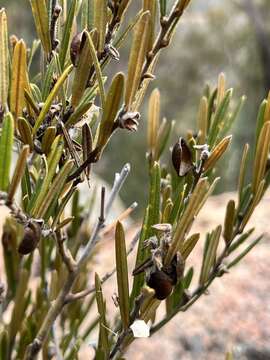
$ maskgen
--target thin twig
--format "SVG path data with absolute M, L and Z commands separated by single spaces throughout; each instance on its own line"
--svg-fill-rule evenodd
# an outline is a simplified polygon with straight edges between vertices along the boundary
M 73 302 L 77 300 L 81 300 L 83 298 L 87 296 L 95 291 L 95 285 L 91 285 L 90 287 L 84 290 L 74 294 L 70 293 L 72 294 L 67 295 L 65 304 L 67 304 Z M 127 257 L 133 251 L 140 237 L 140 231 L 138 231 L 133 239 L 130 244 L 129 248 L 127 252 Z M 114 275 L 116 271 L 116 267 L 113 268 L 113 269 L 108 272 L 100 279 L 102 285 L 105 282 Z

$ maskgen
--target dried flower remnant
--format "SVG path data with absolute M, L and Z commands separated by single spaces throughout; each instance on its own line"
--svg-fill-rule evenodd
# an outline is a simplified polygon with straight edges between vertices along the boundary
M 124 114 L 120 114 L 119 119 L 119 127 L 123 129 L 126 129 L 130 131 L 137 131 L 138 129 L 139 122 L 138 121 L 140 118 L 140 113 L 138 112 L 124 112 Z
M 34 251 L 38 244 L 40 240 L 41 236 L 41 229 L 39 224 L 35 222 L 30 222 L 25 228 L 23 237 L 20 243 L 18 248 L 18 252 L 22 255 L 26 255 L 29 254 Z
M 172 152 L 172 162 L 175 170 L 180 177 L 184 176 L 193 169 L 194 166 L 192 160 L 192 154 L 186 142 L 183 138 L 180 138 L 178 142 L 174 145 Z

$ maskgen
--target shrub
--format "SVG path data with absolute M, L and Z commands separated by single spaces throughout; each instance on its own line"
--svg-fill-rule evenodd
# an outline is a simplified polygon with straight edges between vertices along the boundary
M 149 198 L 140 230 L 127 250 L 123 225 L 116 217 L 115 224 L 115 268 L 105 274 L 90 276 L 106 219 L 116 198 L 130 171 L 128 163 L 116 177 L 110 193 L 106 194 L 103 185 L 100 190 L 100 210 L 95 225 L 88 229 L 89 211 L 80 205 L 79 183 L 86 182 L 93 186 L 92 174 L 93 165 L 101 160 L 111 136 L 117 136 L 117 131 L 126 131 L 128 136 L 138 129 L 140 118 L 139 109 L 153 75 L 160 51 L 169 45 L 177 24 L 189 4 L 189 0 L 179 0 L 169 9 L 165 1 L 144 0 L 141 9 L 125 27 L 123 23 L 130 0 L 60 1 L 30 0 L 38 38 L 28 50 L 24 41 L 12 36 L 8 45 L 7 20 L 4 8 L 0 12 L 0 108 L 1 127 L 0 150 L 0 201 L 10 209 L 10 215 L 4 225 L 2 241 L 5 278 L 1 286 L 2 313 L 5 320 L 1 324 L 1 359 L 35 359 L 41 350 L 45 359 L 55 355 L 68 359 L 76 358 L 80 346 L 97 327 L 99 332 L 95 347 L 97 359 L 119 358 L 136 337 L 154 334 L 179 312 L 185 311 L 201 297 L 215 279 L 225 274 L 243 258 L 262 238 L 247 242 L 254 229 L 245 230 L 250 218 L 269 185 L 270 100 L 264 100 L 259 109 L 251 181 L 246 175 L 249 145 L 245 145 L 239 171 L 238 199 L 228 201 L 224 223 L 207 232 L 200 266 L 185 267 L 185 262 L 199 241 L 200 233 L 191 233 L 192 223 L 220 180 L 216 175 L 216 166 L 228 148 L 232 138 L 228 133 L 244 102 L 244 96 L 235 104 L 232 89 L 226 89 L 224 74 L 219 75 L 217 89 L 205 89 L 199 105 L 197 130 L 177 139 L 172 150 L 172 165 L 161 160 L 169 145 L 173 124 L 165 119 L 160 122 L 160 92 L 155 88 L 149 99 L 147 159 L 149 166 Z M 113 322 L 108 320 L 102 286 L 116 270 L 118 293 L 115 301 L 119 308 L 119 314 Z M 111 80 L 104 75 L 104 70 L 119 60 L 119 49 L 131 31 L 133 33 L 127 73 L 115 73 Z M 127 258 L 139 242 L 131 287 Z M 162 301 L 167 302 L 163 320 L 155 321 L 156 311 Z M 40 73 L 32 74 L 33 58 L 39 54 L 41 61 Z M 87 315 L 96 301 L 98 317 L 91 321 Z M 199 275 L 199 282 L 195 286 L 193 276 L 195 270 Z M 40 281 L 33 287 L 33 270 Z M 16 156 L 16 166 L 12 169 L 12 160 Z

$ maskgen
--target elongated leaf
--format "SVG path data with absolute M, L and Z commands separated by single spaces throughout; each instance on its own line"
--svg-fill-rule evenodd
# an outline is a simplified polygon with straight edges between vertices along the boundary
M 224 230 L 223 235 L 226 243 L 229 244 L 231 241 L 233 237 L 234 224 L 235 220 L 236 213 L 235 204 L 234 200 L 230 200 L 227 205 L 225 218 L 224 223 Z
M 204 166 L 204 170 L 205 172 L 213 168 L 222 155 L 224 154 L 231 142 L 232 136 L 227 136 L 218 143 L 211 153 L 209 157 L 206 161 Z
M 255 228 L 252 228 L 237 238 L 237 240 L 233 241 L 233 242 L 230 246 L 228 252 L 230 254 L 235 250 L 248 239 L 249 236 L 254 232 Z
M 240 165 L 239 177 L 238 184 L 238 199 L 239 205 L 237 206 L 241 206 L 240 205 L 242 198 L 243 189 L 245 181 L 245 177 L 247 165 L 247 161 L 249 149 L 249 144 L 245 144 L 244 148 Z
M 22 149 L 18 158 L 16 165 L 11 182 L 9 189 L 8 196 L 9 201 L 12 201 L 16 191 L 21 181 L 24 174 L 27 158 L 29 154 L 29 146 L 25 145 Z
M 88 32 L 86 32 L 87 38 L 89 42 L 91 55 L 93 62 L 96 74 L 99 90 L 101 104 L 103 110 L 105 107 L 105 100 L 106 96 L 105 95 L 105 91 L 103 82 L 103 78 L 101 69 L 99 61 L 96 53 L 95 44 L 90 35 Z
M 159 2 L 160 16 L 162 17 L 166 16 L 166 10 L 167 4 L 167 0 L 159 0 Z
M 163 153 L 168 143 L 171 134 L 175 124 L 175 121 L 168 121 L 168 120 L 164 118 L 158 131 L 157 142 L 157 149 L 156 153 L 155 160 L 158 161 Z
M 217 95 L 217 107 L 219 107 L 225 95 L 226 81 L 224 73 L 220 73 L 218 78 Z
M 45 198 L 47 197 L 49 188 L 50 188 L 52 180 L 55 175 L 56 170 L 60 159 L 61 158 L 64 146 L 63 138 L 61 136 L 57 136 L 53 143 L 51 152 L 48 159 L 48 172 L 45 178 L 40 191 L 35 201 L 32 211 L 33 216 L 37 216 L 38 213 L 41 205 Z
M 200 284 L 204 284 L 207 280 L 211 269 L 214 266 L 216 258 L 216 254 L 222 229 L 222 227 L 218 226 L 213 232 L 210 237 L 206 252 L 205 252 L 203 260 L 203 264 L 200 277 Z
M 41 147 L 44 154 L 48 155 L 51 149 L 52 144 L 56 136 L 56 133 L 57 131 L 55 126 L 49 126 L 45 131 L 43 136 L 42 141 Z
M 157 138 L 159 126 L 160 116 L 160 93 L 158 89 L 154 89 L 152 93 L 149 100 L 148 115 L 148 145 L 149 153 L 153 156 L 155 152 L 157 145 Z
M 7 19 L 5 11 L 5 9 L 0 9 L 0 106 L 1 104 L 5 108 L 7 104 L 9 85 L 9 59 L 8 40 L 7 23 Z
M 24 92 L 27 85 L 26 70 L 27 72 L 26 55 L 26 47 L 24 41 L 20 39 L 17 43 L 14 50 L 12 62 L 12 77 L 11 81 L 10 102 L 10 107 L 11 111 L 15 118 L 15 120 L 20 116 L 21 116 L 25 101 L 24 100 Z
M 185 241 L 185 242 L 181 244 L 179 250 L 184 260 L 186 260 L 192 251 L 195 247 L 200 237 L 200 233 L 196 233 L 192 235 Z
M 151 51 L 154 42 L 155 36 L 156 15 L 157 7 L 157 1 L 155 0 L 143 0 L 143 11 L 149 11 L 151 16 L 150 18 L 149 33 L 149 37 L 148 42 L 147 51 Z
M 115 246 L 116 262 L 117 280 L 118 288 L 119 304 L 122 322 L 124 329 L 128 329 L 129 325 L 129 290 L 128 277 L 127 256 L 125 240 L 125 235 L 123 227 L 121 223 L 117 222 L 115 234 Z
M 37 131 L 40 126 L 44 120 L 47 114 L 54 99 L 58 93 L 61 87 L 65 81 L 72 70 L 73 69 L 73 65 L 71 65 L 67 68 L 66 68 L 62 75 L 59 77 L 56 83 L 50 93 L 46 101 L 43 106 L 41 111 L 37 119 L 33 129 L 33 134 L 36 134 Z
M 138 22 L 135 27 L 134 32 L 132 46 L 129 59 L 128 74 L 125 95 L 125 104 L 128 110 L 129 110 L 135 98 L 135 95 L 138 89 L 141 77 L 141 73 L 146 54 L 147 47 L 149 38 L 149 28 L 150 14 L 148 10 L 142 14 Z
M 83 161 L 86 161 L 90 154 L 93 149 L 93 139 L 91 130 L 88 124 L 86 123 L 85 123 L 82 128 L 82 143 L 83 157 Z M 87 167 L 86 172 L 87 177 L 89 177 L 89 176 L 91 169 L 91 164 Z
M 98 52 L 101 53 L 104 49 L 106 33 L 107 17 L 107 0 L 94 0 L 94 28 L 96 28 L 98 32 Z
M 214 117 L 213 122 L 211 125 L 211 130 L 210 128 L 208 143 L 210 146 L 212 148 L 216 141 L 219 133 L 222 129 L 222 127 L 224 124 L 224 120 L 229 109 L 230 102 L 232 97 L 233 91 L 234 90 L 230 89 L 228 90 L 227 90 L 220 104 L 215 113 Z
M 257 146 L 260 134 L 263 126 L 265 122 L 266 116 L 265 116 L 267 105 L 268 107 L 268 101 L 264 99 L 260 105 L 257 117 L 256 135 L 255 140 L 256 140 L 256 144 L 255 149 L 257 149 Z
M 9 183 L 9 176 L 12 158 L 12 149 L 14 137 L 14 121 L 11 113 L 7 113 L 4 119 L 2 128 L 2 132 L 0 140 L 0 190 L 7 191 Z
M 98 274 L 95 274 L 95 281 L 96 299 L 99 316 L 100 316 L 99 321 L 99 340 L 98 349 L 96 350 L 102 351 L 105 357 L 104 359 L 106 359 L 108 355 L 109 351 L 109 345 L 108 334 L 106 316 L 106 309 L 102 291 L 101 282 L 99 277 Z
M 211 195 L 207 193 L 209 189 L 209 184 L 206 178 L 200 179 L 191 196 L 190 196 L 188 204 L 181 218 L 176 227 L 176 228 L 171 246 L 167 254 L 165 259 L 166 263 L 170 263 L 170 262 L 184 240 L 187 230 L 190 229 L 192 223 L 195 217 L 200 209 L 203 205 L 206 200 L 206 194 Z
M 227 267 L 228 269 L 238 264 L 252 249 L 255 246 L 262 240 L 263 236 L 262 234 L 260 237 L 259 237 L 250 244 L 243 252 L 228 264 Z
M 136 258 L 136 261 L 135 268 L 142 264 L 145 259 L 146 250 L 144 245 L 144 241 L 147 239 L 147 235 L 149 231 L 149 206 L 148 206 L 145 211 L 144 217 L 142 225 L 138 247 Z M 134 277 L 132 290 L 130 298 L 130 308 L 133 308 L 134 302 L 134 301 L 139 294 L 144 282 L 144 274 L 142 273 Z
M 123 73 L 119 73 L 115 75 L 115 76 L 110 87 L 108 94 L 106 98 L 105 104 L 99 130 L 99 134 L 97 143 L 97 147 L 101 149 L 105 146 L 112 133 L 113 126 L 117 113 L 118 113 L 124 89 L 124 82 L 125 78 Z
M 198 129 L 199 131 L 198 144 L 205 144 L 207 135 L 208 127 L 208 102 L 206 97 L 204 95 L 201 99 L 199 107 L 198 116 Z
M 22 117 L 19 117 L 17 123 L 18 128 L 21 139 L 24 144 L 28 144 L 29 145 L 31 150 L 34 148 L 34 145 L 32 137 L 32 130 L 30 125 L 28 121 Z
M 36 216 L 39 218 L 43 217 L 46 213 L 52 203 L 55 201 L 62 190 L 65 184 L 67 178 L 72 169 L 74 163 L 71 159 L 65 163 L 65 164 L 61 169 L 55 178 L 50 187 L 47 193 L 42 200 L 42 201 L 39 208 L 38 208 Z
M 73 0 L 71 3 L 69 10 L 67 19 L 65 25 L 63 36 L 61 43 L 61 46 L 59 54 L 59 59 L 61 66 L 62 69 L 64 69 L 66 59 L 69 47 L 71 41 L 71 37 L 73 25 L 75 18 L 75 13 L 77 8 L 78 2 L 78 0 Z
M 266 165 L 270 147 L 270 123 L 268 120 L 263 126 L 260 133 L 258 140 L 256 151 L 253 168 L 252 190 L 254 194 L 258 189 L 259 185 L 263 178 L 265 173 Z
M 35 23 L 38 36 L 40 39 L 44 50 L 48 55 L 51 51 L 51 41 L 50 37 L 49 20 L 47 7 L 46 2 L 46 0 L 30 0 L 33 15 Z

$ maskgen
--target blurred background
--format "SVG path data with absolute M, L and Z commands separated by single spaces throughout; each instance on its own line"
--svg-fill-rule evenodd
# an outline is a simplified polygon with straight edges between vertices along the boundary
M 228 87 L 234 87 L 236 99 L 245 94 L 247 98 L 246 104 L 233 129 L 234 136 L 231 150 L 226 160 L 226 164 L 220 170 L 224 179 L 219 185 L 218 192 L 234 190 L 236 185 L 237 169 L 243 144 L 248 141 L 252 143 L 258 106 L 267 93 L 270 86 L 270 24 L 268 20 L 270 13 L 269 0 L 235 0 L 231 1 L 221 0 L 193 0 L 187 11 L 181 20 L 174 38 L 171 47 L 163 52 L 155 72 L 157 79 L 153 81 L 148 91 L 150 94 L 151 88 L 158 87 L 161 92 L 162 115 L 168 119 L 176 121 L 175 131 L 170 143 L 174 143 L 178 136 L 184 135 L 186 130 L 195 128 L 197 112 L 200 97 L 206 84 L 215 85 L 218 74 L 222 71 L 226 74 Z M 128 206 L 134 201 L 139 202 L 139 207 L 134 216 L 139 217 L 146 201 L 147 187 L 143 186 L 147 181 L 147 163 L 145 157 L 146 145 L 147 103 L 142 106 L 142 117 L 138 133 L 129 134 L 122 132 L 115 136 L 106 150 L 103 160 L 95 167 L 95 171 L 108 182 L 112 182 L 115 171 L 119 170 L 125 162 L 130 162 L 132 166 L 132 172 L 125 187 L 122 192 L 122 199 Z M 7 8 L 9 23 L 9 31 L 19 37 L 23 37 L 29 46 L 35 37 L 35 30 L 28 0 L 1 0 L 1 5 Z M 128 48 L 122 48 L 121 53 L 121 62 L 111 65 L 118 70 L 126 68 Z M 141 1 L 135 0 L 129 10 L 130 17 L 134 14 Z M 169 148 L 167 154 L 169 160 Z M 131 42 L 127 41 L 126 46 Z

